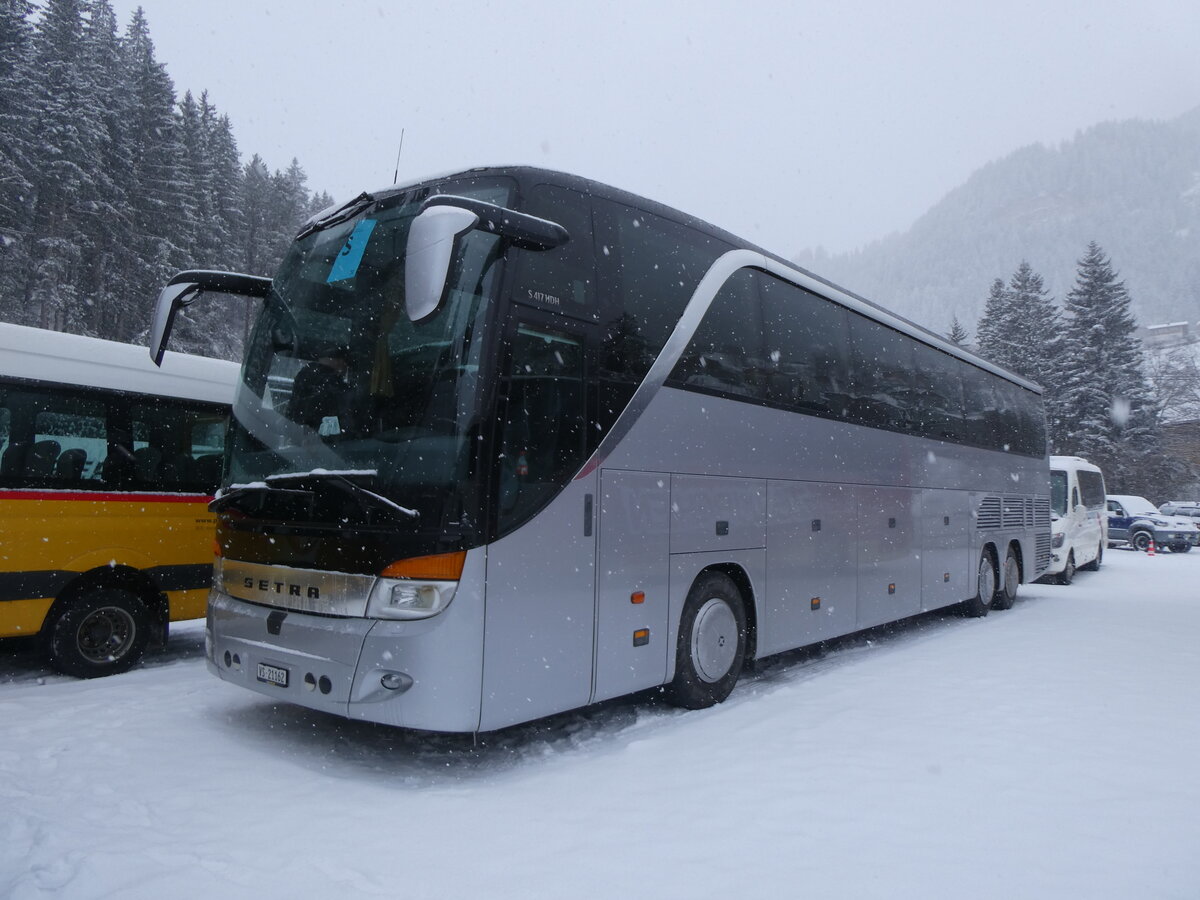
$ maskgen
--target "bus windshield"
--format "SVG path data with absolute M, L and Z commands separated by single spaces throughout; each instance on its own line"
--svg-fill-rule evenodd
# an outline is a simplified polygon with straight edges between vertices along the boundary
M 404 301 L 404 254 L 408 230 L 428 189 L 382 199 L 346 221 L 302 234 L 287 253 L 254 329 L 235 403 L 230 446 L 230 484 L 275 484 L 293 478 L 338 477 L 419 514 L 431 525 L 442 518 L 446 499 L 460 488 L 469 460 L 469 440 L 477 421 L 482 337 L 499 277 L 500 238 L 480 231 L 468 235 L 441 311 L 416 325 L 407 318 Z M 508 189 L 493 184 L 439 186 L 498 204 L 507 202 Z

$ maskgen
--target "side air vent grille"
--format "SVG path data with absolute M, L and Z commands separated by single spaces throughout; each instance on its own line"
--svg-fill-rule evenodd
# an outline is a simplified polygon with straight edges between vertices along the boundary
M 1002 512 L 1002 502 L 1000 497 L 992 496 L 983 499 L 979 506 L 977 514 L 977 528 L 982 531 L 1001 528 Z
M 1034 507 L 1034 526 L 1036 530 L 1035 542 L 1036 558 L 1036 573 L 1041 573 L 1049 566 L 1051 554 L 1051 521 L 1049 500 L 1045 498 L 1038 498 L 1033 501 Z
M 1025 503 L 1022 498 L 1004 497 L 1003 502 L 1003 528 L 1023 528 L 1026 524 L 1025 515 Z

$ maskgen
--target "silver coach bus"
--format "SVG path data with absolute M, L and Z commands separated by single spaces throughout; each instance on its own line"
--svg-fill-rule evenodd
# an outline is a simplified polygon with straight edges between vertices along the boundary
M 214 272 L 180 272 L 160 297 L 150 352 L 161 355 L 175 311 L 206 290 L 263 297 L 236 398 L 223 491 L 215 501 L 220 553 L 207 618 L 207 666 L 221 678 L 267 695 L 347 717 L 435 731 L 487 731 L 659 685 L 680 705 L 697 709 L 725 699 L 747 661 L 955 603 L 971 617 L 1012 606 L 1019 583 L 1041 575 L 1050 554 L 1048 465 L 1040 390 L 895 315 L 694 218 L 592 181 L 531 167 L 478 169 L 366 195 L 316 217 L 301 230 L 274 279 Z

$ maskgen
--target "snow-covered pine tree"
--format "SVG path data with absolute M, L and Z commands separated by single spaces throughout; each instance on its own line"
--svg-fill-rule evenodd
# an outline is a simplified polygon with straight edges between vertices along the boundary
M 1063 328 L 1062 317 L 1045 288 L 1042 276 L 1034 271 L 1027 261 L 1022 261 L 1008 283 L 1009 304 L 1008 311 L 1010 332 L 1021 349 L 1009 362 L 1009 369 L 1043 386 L 1049 435 L 1052 443 L 1063 427 L 1062 389 L 1063 377 Z
M 34 187 L 28 176 L 33 166 L 32 132 L 33 118 L 30 102 L 32 91 L 30 70 L 33 32 L 29 19 L 32 13 L 32 4 L 26 0 L 0 0 L 0 318 L 15 322 L 23 316 L 22 301 L 24 296 L 29 256 L 29 233 L 33 213 Z
M 276 172 L 273 177 L 275 188 L 275 202 L 274 207 L 275 229 L 278 236 L 273 261 L 272 270 L 279 264 L 290 242 L 300 226 L 311 214 L 310 208 L 311 200 L 307 185 L 307 175 L 294 156 L 287 170 L 283 172 Z
M 116 17 L 108 0 L 86 0 L 82 66 L 91 103 L 98 113 L 97 145 L 94 149 L 92 177 L 95 185 L 96 205 L 78 216 L 78 225 L 88 236 L 80 279 L 80 307 L 69 319 L 68 330 L 103 337 L 109 336 L 106 323 L 112 311 L 125 303 L 127 273 L 133 269 L 128 190 L 132 169 L 130 137 L 126 124 L 131 116 L 130 103 L 125 89 L 123 64 Z
M 330 205 L 329 195 L 310 196 L 299 162 L 273 175 L 258 157 L 243 169 L 229 117 L 220 115 L 206 96 L 185 95 L 177 110 L 173 84 L 155 55 L 145 16 L 139 9 L 120 38 L 110 0 L 0 0 L 0 319 L 129 341 L 139 339 L 146 329 L 151 299 L 174 270 L 198 265 L 271 274 L 294 231 L 313 209 Z M 239 354 L 244 325 L 219 304 L 205 304 L 185 314 L 177 331 L 182 349 L 228 356 Z
M 1163 459 L 1155 406 L 1145 379 L 1143 353 L 1130 307 L 1130 296 L 1099 244 L 1092 242 L 1078 265 L 1075 283 L 1067 297 L 1062 394 L 1063 428 L 1056 450 L 1081 455 L 1102 467 L 1110 490 L 1116 493 L 1143 493 L 1153 496 L 1159 492 L 1155 484 Z
M 1007 367 L 1015 355 L 1014 344 L 1010 330 L 1009 306 L 1011 299 L 1010 293 L 1001 278 L 996 278 L 991 285 L 983 313 L 976 327 L 976 351 L 985 358 L 999 365 Z
M 133 171 L 129 193 L 133 230 L 132 241 L 138 261 L 127 282 L 126 302 L 120 308 L 110 336 L 118 340 L 135 341 L 143 334 L 149 323 L 150 302 L 173 271 L 184 267 L 187 258 L 186 243 L 194 231 L 195 220 L 182 165 L 183 153 L 174 116 L 174 87 L 162 64 L 157 61 L 145 16 L 140 7 L 135 11 L 122 42 L 128 88 L 133 104 L 131 123 Z
M 949 341 L 960 348 L 968 349 L 968 344 L 969 334 L 958 318 L 956 314 L 952 318 L 951 326 L 946 336 Z
M 240 204 L 242 170 L 228 117 L 220 116 L 205 90 L 197 101 L 189 90 L 178 105 L 177 121 L 184 153 L 183 176 L 188 186 L 189 200 L 194 212 L 194 234 L 188 245 L 188 266 L 228 269 L 238 269 L 238 235 L 242 219 Z
M 94 175 L 97 166 L 95 152 L 101 141 L 99 115 L 92 101 L 96 94 L 83 59 L 83 18 L 80 0 L 48 0 L 34 37 L 32 109 L 37 123 L 38 139 L 33 145 L 35 156 L 29 176 L 36 193 L 30 232 L 31 260 L 24 295 L 25 314 L 21 321 L 47 328 L 64 329 L 77 314 L 81 301 L 79 286 L 89 235 L 77 224 L 81 211 L 94 209 L 98 199 Z
M 269 168 L 256 152 L 243 170 L 241 207 L 243 211 L 243 228 L 241 244 L 241 270 L 251 274 L 273 274 L 271 249 L 276 236 L 272 232 L 271 209 L 272 183 Z

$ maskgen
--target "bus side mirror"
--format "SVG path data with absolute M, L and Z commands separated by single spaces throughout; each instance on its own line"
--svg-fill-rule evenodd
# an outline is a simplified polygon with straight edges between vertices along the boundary
M 191 270 L 176 273 L 160 293 L 156 302 L 149 337 L 149 350 L 151 358 L 156 366 L 161 366 L 162 361 L 176 315 L 179 310 L 195 301 L 205 291 L 257 298 L 266 297 L 271 289 L 272 279 L 256 276 L 226 272 L 202 270 Z
M 439 310 L 444 300 L 450 268 L 463 236 L 478 224 L 478 216 L 469 210 L 449 205 L 439 205 L 425 208 L 412 222 L 406 246 L 405 291 L 405 307 L 409 319 L 414 322 L 424 321 Z
M 421 213 L 412 221 L 406 247 L 405 300 L 406 311 L 411 321 L 420 322 L 437 312 L 444 301 L 451 264 L 456 256 L 462 237 L 473 229 L 498 235 L 519 249 L 542 251 L 553 249 L 569 241 L 568 232 L 558 223 L 475 199 L 452 195 L 434 195 L 424 200 Z

